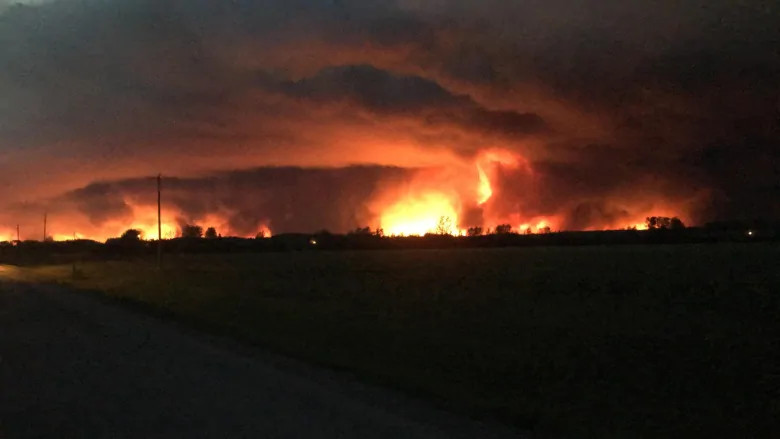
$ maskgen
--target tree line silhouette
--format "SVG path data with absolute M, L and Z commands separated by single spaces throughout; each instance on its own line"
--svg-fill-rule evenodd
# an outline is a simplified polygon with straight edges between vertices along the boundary
M 468 227 L 464 236 L 452 236 L 452 220 L 445 217 L 439 221 L 435 230 L 423 236 L 387 236 L 382 228 L 358 227 L 344 234 L 337 234 L 324 230 L 314 233 L 291 233 L 269 236 L 260 231 L 255 238 L 222 237 L 214 227 L 203 228 L 197 225 L 183 225 L 178 238 L 164 239 L 161 243 L 164 253 L 296 251 L 405 249 L 546 246 L 607 245 L 627 245 L 780 241 L 780 220 L 737 220 L 712 222 L 700 227 L 687 227 L 676 217 L 647 217 L 646 222 L 647 230 L 625 230 L 578 232 L 551 232 L 547 226 L 530 233 L 528 229 L 515 231 L 508 223 L 486 230 L 479 226 Z M 0 263 L 24 264 L 29 263 L 60 263 L 75 260 L 124 258 L 155 254 L 157 242 L 144 240 L 141 230 L 129 229 L 119 236 L 102 243 L 89 240 L 0 242 Z
M 541 227 L 534 232 L 530 226 L 521 230 L 514 230 L 510 224 L 499 224 L 493 229 L 484 229 L 480 226 L 468 227 L 465 232 L 467 237 L 475 237 L 487 235 L 534 234 L 549 234 L 553 232 L 549 226 Z M 202 226 L 195 224 L 182 224 L 179 238 L 186 239 L 218 239 L 223 237 L 214 227 L 209 227 L 204 231 Z M 652 216 L 646 218 L 646 226 L 648 230 L 680 230 L 685 229 L 684 223 L 677 217 Z M 435 228 L 423 236 L 429 236 L 433 235 L 442 236 L 459 234 L 452 219 L 448 216 L 440 216 Z M 142 241 L 143 235 L 141 231 L 136 229 L 128 229 L 117 239 L 109 239 L 110 242 L 127 244 Z M 383 228 L 372 229 L 367 227 L 358 227 L 350 231 L 346 235 L 352 237 L 364 236 L 385 237 Z M 264 231 L 260 231 L 254 238 L 261 239 L 266 237 Z M 326 230 L 322 230 L 314 235 L 331 235 L 332 233 Z

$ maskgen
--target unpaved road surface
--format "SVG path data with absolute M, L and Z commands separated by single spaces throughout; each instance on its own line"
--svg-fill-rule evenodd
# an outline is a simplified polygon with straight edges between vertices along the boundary
M 251 351 L 96 299 L 54 287 L 4 283 L 0 279 L 0 438 L 54 437 L 61 438 L 151 438 L 155 437 L 210 438 L 505 438 L 520 436 L 514 431 L 497 425 L 474 422 L 434 409 L 428 405 L 387 390 L 363 385 L 346 375 L 311 367 L 267 353 Z

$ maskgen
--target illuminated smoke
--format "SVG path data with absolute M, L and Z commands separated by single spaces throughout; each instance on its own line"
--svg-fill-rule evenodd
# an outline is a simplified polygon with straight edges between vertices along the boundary
M 165 188 L 164 235 L 174 235 L 184 222 L 216 227 L 222 235 L 252 236 L 267 228 L 276 233 L 327 230 L 338 232 L 366 226 L 421 233 L 442 216 L 451 217 L 455 228 L 509 224 L 516 230 L 587 230 L 641 226 L 646 215 L 680 216 L 685 223 L 701 223 L 720 217 L 780 217 L 776 164 L 780 162 L 778 119 L 777 10 L 726 0 L 711 0 L 713 7 L 697 8 L 678 1 L 658 9 L 653 2 L 629 2 L 617 9 L 608 2 L 594 2 L 588 15 L 572 2 L 455 1 L 447 8 L 406 1 L 247 1 L 219 2 L 113 1 L 0 1 L 5 8 L 0 17 L 0 239 L 13 239 L 19 223 L 23 239 L 41 239 L 41 215 L 49 211 L 52 235 L 60 239 L 77 236 L 105 239 L 133 226 L 154 237 L 156 230 L 153 181 L 143 178 L 161 172 L 171 177 Z
M 478 162 L 477 167 L 479 178 L 479 186 L 478 191 L 479 197 L 477 203 L 481 205 L 488 201 L 492 197 L 493 193 L 491 185 L 489 179 Z
M 163 181 L 163 238 L 177 237 L 185 224 L 197 224 L 204 228 L 213 227 L 223 236 L 251 237 L 290 232 L 312 232 L 324 229 L 334 232 L 345 232 L 358 227 L 382 228 L 386 235 L 421 235 L 438 232 L 440 221 L 448 222 L 450 234 L 463 234 L 467 228 L 477 226 L 486 231 L 506 223 L 519 233 L 565 230 L 596 230 L 634 227 L 643 228 L 646 216 L 680 216 L 685 223 L 689 221 L 685 204 L 647 193 L 639 197 L 617 193 L 607 198 L 601 193 L 596 201 L 586 203 L 583 193 L 552 193 L 548 202 L 545 193 L 558 185 L 555 175 L 543 169 L 533 169 L 533 165 L 516 153 L 493 148 L 449 166 L 415 169 L 385 167 L 307 168 L 268 168 L 187 179 L 169 177 Z M 157 239 L 156 191 L 153 177 L 96 184 L 71 192 L 41 205 L 21 205 L 14 214 L 23 218 L 22 238 L 38 239 L 38 212 L 49 211 L 50 232 L 57 240 L 72 239 L 72 235 L 99 240 L 116 237 L 129 228 L 139 229 L 145 239 Z M 13 239 L 14 229 L 0 229 L 0 239 Z

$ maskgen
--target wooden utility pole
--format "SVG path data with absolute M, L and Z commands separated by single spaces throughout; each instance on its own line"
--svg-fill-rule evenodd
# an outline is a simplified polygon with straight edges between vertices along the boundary
M 20 228 L 18 224 L 17 224 L 16 228 L 17 234 L 17 242 L 21 242 L 20 237 Z
M 157 181 L 157 196 L 158 218 L 158 230 L 157 261 L 157 265 L 159 271 L 161 269 L 162 259 L 162 247 L 161 224 L 161 174 L 158 174 Z
M 45 243 L 47 240 L 47 212 L 44 213 L 43 224 L 43 242 Z

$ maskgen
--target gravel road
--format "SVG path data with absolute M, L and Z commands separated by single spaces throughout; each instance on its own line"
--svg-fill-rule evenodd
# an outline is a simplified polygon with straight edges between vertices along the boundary
M 4 283 L 0 279 L 0 438 L 54 437 L 71 438 L 137 438 L 170 437 L 195 438 L 513 438 L 519 433 L 501 426 L 463 419 L 392 391 L 362 384 L 348 375 L 312 367 L 265 352 L 239 347 L 234 343 L 209 336 L 81 294 L 56 287 Z

